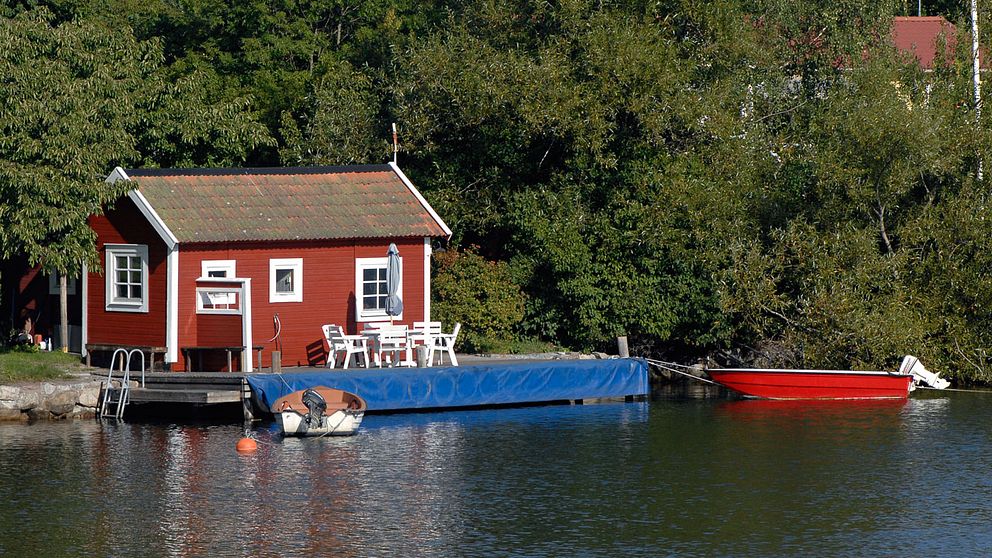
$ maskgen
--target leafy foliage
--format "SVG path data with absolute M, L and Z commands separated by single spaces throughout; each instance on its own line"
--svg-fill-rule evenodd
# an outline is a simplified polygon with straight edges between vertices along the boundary
M 270 142 L 269 136 L 251 117 L 245 100 L 213 103 L 201 75 L 194 73 L 169 81 L 161 66 L 161 46 L 159 40 L 139 41 L 129 33 L 121 33 L 86 20 L 58 24 L 50 11 L 38 8 L 0 21 L 0 80 L 4 94 L 0 102 L 0 257 L 26 255 L 30 263 L 63 273 L 76 272 L 85 260 L 95 264 L 94 236 L 87 224 L 88 216 L 102 212 L 102 207 L 123 194 L 122 186 L 104 183 L 103 178 L 112 167 L 140 161 L 153 165 L 229 164 L 243 159 L 254 146 Z
M 958 24 L 960 37 L 946 37 L 955 59 L 928 72 L 889 45 L 891 17 L 913 11 L 906 2 L 744 0 L 566 1 L 542 4 L 518 0 L 321 2 L 41 0 L 4 4 L 0 38 L 0 225 L 3 254 L 23 253 L 56 269 L 70 268 L 93 247 L 84 217 L 118 194 L 98 179 L 117 163 L 153 166 L 332 164 L 380 161 L 390 156 L 389 123 L 400 125 L 400 163 L 455 232 L 449 251 L 436 257 L 435 312 L 447 322 L 464 321 L 467 345 L 537 338 L 576 348 L 607 348 L 617 334 L 675 358 L 727 354 L 765 364 L 882 367 L 910 352 L 962 381 L 992 382 L 988 188 L 974 170 L 992 155 L 988 111 L 976 126 L 964 12 L 956 3 L 927 4 Z M 983 45 L 992 28 L 982 12 Z
M 451 326 L 458 321 L 463 327 L 457 341 L 459 347 L 469 350 L 483 350 L 492 343 L 507 342 L 513 338 L 515 325 L 522 319 L 525 296 L 513 282 L 505 263 L 484 260 L 472 246 L 463 251 L 449 250 L 435 255 L 437 265 L 432 282 L 432 307 L 435 318 Z
M 52 15 L 43 9 L 0 21 L 0 79 L 4 93 L 0 103 L 0 249 L 5 258 L 17 253 L 26 254 L 32 264 L 43 263 L 49 268 L 64 272 L 77 269 L 86 247 L 94 244 L 93 234 L 86 225 L 89 215 L 100 212 L 101 206 L 122 194 L 119 188 L 103 184 L 100 178 L 111 163 L 137 158 L 135 140 L 127 129 L 136 122 L 135 99 L 157 64 L 156 44 L 140 42 L 88 23 L 68 23 L 55 27 L 50 26 Z

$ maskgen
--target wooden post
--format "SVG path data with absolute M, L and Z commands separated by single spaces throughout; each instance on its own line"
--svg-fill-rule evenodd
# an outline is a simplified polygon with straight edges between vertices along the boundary
M 272 361 L 272 373 L 281 373 L 281 351 L 274 350 L 271 357 Z
M 66 354 L 69 350 L 68 327 L 68 311 L 67 307 L 68 303 L 67 295 L 67 278 L 64 273 L 60 273 L 59 276 L 60 323 L 61 350 Z M 51 351 L 51 346 L 47 348 Z
M 621 336 L 617 338 L 618 353 L 621 358 L 627 358 L 630 356 L 628 347 L 627 336 Z
M 416 365 L 421 368 L 426 367 L 428 362 L 427 353 L 427 345 L 419 345 L 415 348 L 416 358 Z

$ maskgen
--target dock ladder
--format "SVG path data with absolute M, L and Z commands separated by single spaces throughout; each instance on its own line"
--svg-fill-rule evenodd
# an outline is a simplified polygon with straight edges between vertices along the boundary
M 100 407 L 100 418 L 109 418 L 122 419 L 124 410 L 129 400 L 131 364 L 132 357 L 136 352 L 140 357 L 141 387 L 145 386 L 145 357 L 143 351 L 136 349 L 127 350 L 119 347 L 113 354 L 107 380 L 103 387 L 103 396 Z M 121 375 L 119 388 L 114 388 L 115 382 L 113 377 L 114 369 L 114 363 L 118 361 L 118 355 L 120 355 L 120 371 Z

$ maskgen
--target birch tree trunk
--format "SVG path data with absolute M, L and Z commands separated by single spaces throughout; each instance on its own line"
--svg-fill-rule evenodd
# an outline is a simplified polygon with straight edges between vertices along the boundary
M 977 0 L 971 0 L 971 14 L 972 24 L 971 28 L 972 36 L 972 53 L 975 108 L 976 128 L 980 127 L 981 123 L 982 100 L 981 95 L 980 60 L 979 48 L 978 17 Z M 983 161 L 980 153 L 978 157 L 977 179 L 983 180 Z

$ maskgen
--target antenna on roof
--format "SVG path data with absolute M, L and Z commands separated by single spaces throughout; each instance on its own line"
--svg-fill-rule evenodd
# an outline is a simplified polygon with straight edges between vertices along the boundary
M 394 164 L 397 163 L 398 145 L 398 139 L 396 123 L 394 122 L 392 125 L 393 150 L 393 160 Z

